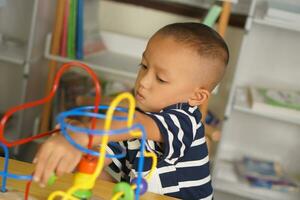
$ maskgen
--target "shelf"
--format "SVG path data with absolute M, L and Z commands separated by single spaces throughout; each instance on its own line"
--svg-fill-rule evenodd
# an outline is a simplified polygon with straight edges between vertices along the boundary
M 8 46 L 0 43 L 0 61 L 11 62 L 9 63 L 20 64 L 20 65 L 23 64 L 25 61 L 25 51 L 26 51 L 24 46 Z
M 89 66 L 96 71 L 103 72 L 101 73 L 107 74 L 120 76 L 120 77 L 135 80 L 141 59 L 142 54 L 146 46 L 146 40 L 123 35 L 109 32 L 101 32 L 102 39 L 107 49 L 86 57 L 82 60 L 76 60 L 50 54 L 51 35 L 49 34 L 47 37 L 45 55 L 46 58 L 60 62 L 64 63 L 74 61 L 79 61 Z
M 268 113 L 264 112 L 261 112 L 251 109 L 251 105 L 250 104 L 248 95 L 248 91 L 246 87 L 237 87 L 235 90 L 235 96 L 233 104 L 233 107 L 235 110 L 251 114 L 257 115 L 274 119 L 296 124 L 300 125 L 300 123 L 299 119 L 286 116 L 276 115 L 272 115 Z
M 254 23 L 264 25 L 290 30 L 296 31 L 300 31 L 300 21 L 297 23 L 289 23 L 283 20 L 270 18 L 265 18 L 265 15 L 267 7 L 268 6 L 266 1 L 261 1 L 257 3 L 253 19 L 252 19 Z
M 290 30 L 296 31 L 300 31 L 300 27 L 299 25 L 297 26 L 292 24 L 286 23 L 282 22 L 284 21 L 274 20 L 266 20 L 262 18 L 254 18 L 253 22 L 257 23 L 258 24 L 266 25 L 279 28 Z M 299 23 L 300 25 L 300 22 Z
M 230 193 L 244 197 L 257 200 L 281 200 L 285 199 L 292 200 L 300 200 L 300 192 L 283 192 L 259 188 L 252 187 L 245 182 L 239 179 L 238 175 L 236 174 L 233 162 L 229 160 L 217 160 L 216 165 L 216 171 L 214 174 L 213 183 L 214 181 L 214 189 Z

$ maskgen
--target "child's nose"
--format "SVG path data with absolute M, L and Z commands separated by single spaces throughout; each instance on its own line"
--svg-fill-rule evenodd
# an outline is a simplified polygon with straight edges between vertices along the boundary
M 148 89 L 150 88 L 152 82 L 152 78 L 150 73 L 148 73 L 150 72 L 146 73 L 142 76 L 140 80 L 140 84 L 143 88 Z

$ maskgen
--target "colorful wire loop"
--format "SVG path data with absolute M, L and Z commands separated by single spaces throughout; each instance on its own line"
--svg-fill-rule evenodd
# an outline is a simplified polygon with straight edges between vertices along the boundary
M 134 198 L 139 200 L 139 195 L 146 191 L 140 191 L 142 187 L 136 187 L 144 182 L 142 176 L 142 172 L 144 165 L 144 157 L 151 157 L 153 161 L 150 171 L 144 179 L 149 180 L 151 177 L 157 164 L 157 156 L 152 152 L 146 152 L 145 147 L 146 133 L 144 127 L 140 124 L 133 124 L 135 108 L 135 100 L 131 93 L 123 93 L 117 96 L 113 101 L 110 106 L 99 106 L 100 102 L 101 87 L 98 81 L 96 74 L 87 65 L 77 62 L 71 62 L 63 65 L 56 74 L 53 86 L 48 96 L 42 99 L 36 101 L 23 104 L 12 108 L 7 111 L 0 122 L 0 145 L 5 153 L 4 167 L 3 171 L 0 171 L 0 176 L 2 176 L 2 182 L 1 191 L 5 193 L 7 178 L 10 178 L 29 181 L 26 189 L 25 200 L 27 198 L 32 177 L 31 175 L 18 175 L 8 173 L 9 155 L 8 147 L 11 147 L 26 143 L 53 133 L 60 130 L 55 130 L 15 141 L 7 141 L 4 136 L 5 125 L 7 121 L 15 112 L 46 103 L 52 99 L 58 87 L 59 81 L 63 73 L 70 68 L 75 66 L 83 69 L 87 71 L 94 81 L 96 94 L 94 106 L 88 106 L 76 108 L 65 112 L 60 113 L 57 117 L 57 121 L 60 125 L 62 134 L 68 141 L 72 145 L 87 155 L 98 156 L 97 164 L 93 173 L 85 173 L 77 172 L 74 177 L 74 183 L 72 187 L 66 191 L 56 191 L 50 194 L 48 198 L 50 200 L 61 196 L 63 200 L 78 200 L 74 195 L 90 195 L 93 187 L 104 166 L 105 157 L 112 158 L 121 158 L 126 156 L 126 149 L 120 148 L 120 154 L 112 155 L 106 153 L 106 148 L 109 142 L 109 136 L 112 135 L 128 133 L 132 136 L 141 140 L 140 150 L 141 154 L 138 161 L 137 177 L 131 187 L 132 192 L 134 189 Z M 66 123 L 65 119 L 72 116 L 82 116 L 91 118 L 91 127 L 87 128 L 79 127 Z M 89 135 L 89 141 L 88 148 L 83 147 L 75 142 L 68 133 L 68 130 L 80 134 L 85 134 Z M 101 142 L 99 152 L 91 150 L 94 135 L 101 135 Z M 119 189 L 117 189 L 112 199 L 118 199 L 124 195 L 132 199 L 131 191 Z M 121 129 L 111 130 L 111 124 L 113 120 L 118 121 L 126 121 L 127 126 Z M 104 119 L 104 130 L 95 130 L 97 119 Z M 127 109 L 118 106 L 122 100 L 127 100 L 129 105 Z M 115 111 L 126 113 L 128 117 L 120 116 L 114 116 Z M 100 110 L 107 110 L 106 114 L 97 113 Z M 119 147 L 115 142 L 109 144 Z

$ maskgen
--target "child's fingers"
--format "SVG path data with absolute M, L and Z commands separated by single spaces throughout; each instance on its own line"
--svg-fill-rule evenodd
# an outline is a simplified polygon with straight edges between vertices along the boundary
M 44 168 L 46 167 L 48 160 L 49 155 L 50 157 L 51 151 L 52 150 L 45 148 L 42 146 L 34 160 L 37 164 L 35 168 L 34 177 L 34 181 L 39 182 L 40 182 L 43 174 Z M 44 156 L 41 156 L 42 155 Z
M 68 169 L 68 165 L 70 165 L 70 161 L 67 161 L 67 159 L 62 159 L 58 164 L 57 169 L 56 167 L 55 173 L 58 177 L 63 175 L 65 173 L 69 171 L 67 171 Z
M 74 171 L 74 170 L 77 166 L 80 161 L 82 156 L 80 156 L 82 155 L 78 156 L 73 160 L 72 160 L 68 166 L 67 172 L 70 173 Z
M 35 164 L 37 163 L 40 152 L 39 150 L 33 159 L 32 163 Z
M 41 184 L 46 185 L 48 180 L 55 170 L 58 164 L 62 158 L 62 156 L 59 151 L 53 151 L 49 156 L 47 163 L 44 168 L 41 179 Z
M 66 157 L 60 161 L 56 169 L 56 174 L 57 176 L 61 176 L 65 173 L 70 173 L 74 170 L 78 163 L 80 159 L 80 156 L 77 157 L 79 158 L 74 157 L 76 158 Z
M 55 127 L 55 129 L 60 129 L 60 124 L 56 124 Z

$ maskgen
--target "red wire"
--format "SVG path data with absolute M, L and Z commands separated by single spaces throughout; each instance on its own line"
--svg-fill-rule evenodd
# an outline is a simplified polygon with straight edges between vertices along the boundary
M 91 68 L 84 64 L 79 62 L 71 62 L 63 65 L 58 71 L 55 77 L 53 86 L 48 96 L 47 96 L 42 99 L 33 102 L 29 102 L 12 108 L 8 110 L 2 118 L 0 122 L 0 141 L 8 147 L 10 147 L 23 144 L 42 137 L 52 134 L 61 130 L 57 129 L 50 131 L 26 138 L 21 139 L 13 142 L 7 141 L 4 135 L 5 126 L 7 121 L 15 112 L 32 107 L 43 104 L 51 100 L 55 94 L 57 90 L 59 85 L 59 81 L 63 73 L 70 68 L 76 66 L 86 70 L 93 80 L 95 87 L 96 97 L 95 95 L 94 109 L 94 113 L 98 113 L 99 108 L 101 91 L 101 87 L 98 79 L 96 75 Z M 32 180 L 29 180 L 26 185 L 25 196 L 25 200 L 27 200 L 29 193 Z M 90 135 L 89 138 L 88 148 L 92 148 L 93 139 L 93 135 Z M 91 129 L 95 129 L 96 123 L 96 118 L 92 118 Z
M 32 181 L 33 180 L 31 180 L 27 182 L 24 196 L 24 200 L 28 200 L 28 199 L 30 188 Z
M 100 103 L 100 101 L 101 87 L 98 79 L 96 74 L 93 71 L 93 70 L 86 65 L 82 63 L 78 62 L 71 62 L 63 65 L 62 66 L 58 71 L 55 77 L 53 86 L 48 96 L 33 102 L 29 102 L 21 105 L 16 106 L 8 110 L 2 118 L 0 122 L 0 142 L 1 142 L 9 147 L 20 145 L 53 133 L 53 131 L 43 133 L 33 136 L 15 141 L 7 141 L 5 137 L 4 136 L 4 131 L 7 120 L 16 112 L 25 109 L 40 105 L 45 103 L 51 100 L 55 94 L 57 90 L 59 85 L 59 81 L 63 73 L 70 68 L 75 66 L 84 69 L 90 75 L 93 80 L 95 87 L 96 96 L 95 97 L 94 108 L 94 112 L 98 114 L 98 107 Z M 88 149 L 92 147 L 93 140 L 93 136 L 91 134 L 89 137 Z M 96 125 L 96 118 L 93 118 L 91 124 L 91 129 L 94 129 Z

